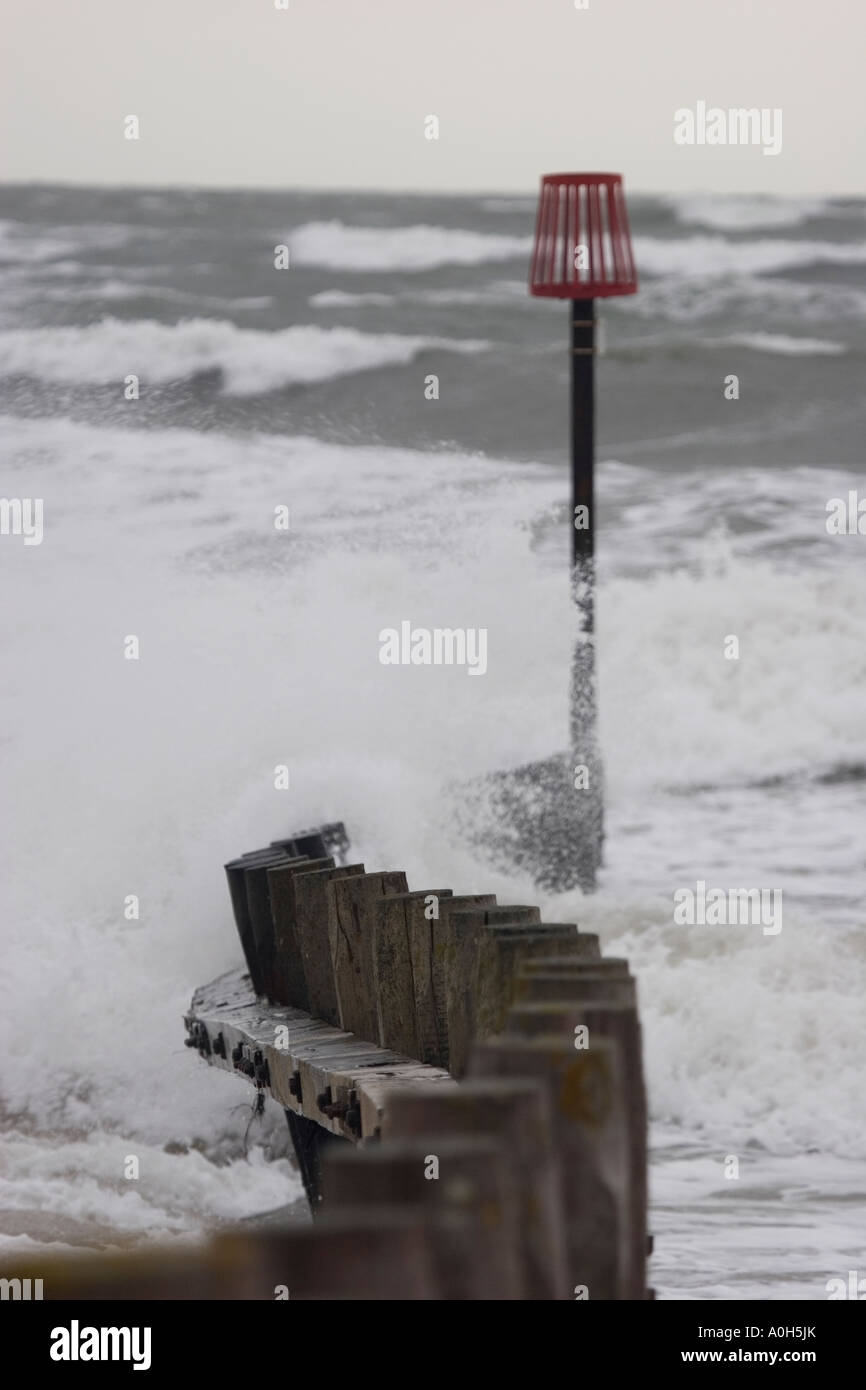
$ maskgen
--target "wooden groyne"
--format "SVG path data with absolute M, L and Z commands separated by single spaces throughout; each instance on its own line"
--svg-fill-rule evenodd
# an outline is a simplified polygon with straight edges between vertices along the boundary
M 186 1021 L 189 1042 L 210 1064 L 235 1071 L 284 1108 L 315 1217 L 314 1230 L 267 1237 L 282 1258 L 305 1271 L 292 1297 L 386 1297 L 394 1278 L 404 1297 L 475 1299 L 643 1299 L 646 1289 L 646 1111 L 636 987 L 625 960 L 602 958 L 597 937 L 569 924 L 543 922 L 536 906 L 500 904 L 493 893 L 457 894 L 444 887 L 411 889 L 404 872 L 341 863 L 314 840 L 297 837 L 245 855 L 226 866 L 247 967 L 196 992 Z M 346 1286 L 345 1267 L 356 1270 L 363 1249 L 368 1292 Z M 382 1259 L 369 1243 L 369 1230 L 379 1231 Z M 257 1236 L 242 1245 L 250 1261 Z M 342 1249 L 340 1272 L 332 1256 Z
M 455 894 L 448 888 L 410 889 L 404 872 L 347 864 L 343 827 L 330 826 L 244 854 L 225 867 L 246 966 L 197 990 L 185 1019 L 188 1045 L 211 1065 L 234 1073 L 285 1110 L 314 1221 L 264 1230 L 251 1225 L 215 1238 L 205 1251 L 43 1261 L 45 1298 L 387 1300 L 620 1300 L 647 1298 L 646 1106 L 635 983 L 624 960 L 601 957 L 598 938 L 569 924 L 543 922 L 537 906 L 500 904 L 493 893 Z

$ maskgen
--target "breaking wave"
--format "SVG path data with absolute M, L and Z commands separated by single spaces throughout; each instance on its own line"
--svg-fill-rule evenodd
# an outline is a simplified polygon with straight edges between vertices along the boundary
M 132 371 L 151 382 L 168 383 L 219 369 L 228 394 L 253 395 L 300 383 L 316 382 L 389 365 L 404 365 L 429 348 L 468 354 L 486 349 L 485 341 L 453 340 L 391 334 L 367 334 L 351 328 L 324 328 L 306 325 L 273 332 L 239 328 L 230 322 L 201 319 L 184 320 L 173 326 L 151 321 L 124 321 L 109 318 L 85 327 L 45 328 L 0 333 L 0 376 L 23 375 L 64 382 L 100 384 Z

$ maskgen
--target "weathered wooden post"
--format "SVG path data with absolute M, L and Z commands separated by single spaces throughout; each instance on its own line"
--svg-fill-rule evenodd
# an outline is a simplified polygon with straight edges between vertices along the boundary
M 571 971 L 563 966 L 546 972 L 540 971 L 525 975 L 521 972 L 515 984 L 515 1002 L 536 1003 L 567 1000 L 575 996 L 585 1003 L 604 1002 L 632 1005 L 636 1004 L 636 981 L 629 975 L 619 975 L 585 969 Z
M 449 1054 L 447 1023 L 446 942 L 447 923 L 452 913 L 471 908 L 496 906 L 495 894 L 451 895 L 428 905 L 426 898 L 420 899 L 412 894 L 394 896 L 385 901 L 396 904 L 405 901 L 405 922 L 409 943 L 419 1051 L 417 1055 L 420 1061 L 434 1066 L 448 1068 Z
M 554 1300 L 572 1297 L 567 1280 L 559 1165 L 554 1147 L 551 1105 L 547 1087 L 537 1080 L 501 1077 L 465 1081 L 456 1087 L 426 1086 L 394 1091 L 388 1101 L 382 1125 L 383 1144 L 395 1139 L 422 1139 L 428 1152 L 435 1149 L 437 1138 L 444 1134 L 492 1134 L 500 1137 L 510 1156 L 513 1187 L 510 1199 L 518 1212 L 518 1236 L 521 1261 L 522 1297 L 531 1300 Z
M 614 1043 L 604 1037 L 595 1038 L 591 1050 L 577 1051 L 568 1038 L 553 1034 L 541 1036 L 501 1036 L 476 1045 L 470 1054 L 469 1076 L 535 1077 L 546 1085 L 551 1101 L 555 1141 L 560 1161 L 565 1223 L 567 1279 L 573 1297 L 606 1300 L 628 1298 L 626 1261 L 628 1158 L 620 1054 Z
M 235 919 L 253 986 L 257 995 L 266 995 L 272 986 L 273 942 L 273 930 L 266 870 L 273 865 L 302 862 L 298 857 L 288 855 L 284 850 L 275 847 L 249 853 L 225 865 Z
M 561 991 L 568 996 L 544 1003 L 524 1003 L 515 1006 L 509 1014 L 504 1037 L 513 1039 L 564 1036 L 569 1046 L 585 1040 L 586 1052 L 592 1052 L 603 1039 L 614 1045 L 619 1057 L 619 1089 L 624 1101 L 624 1125 L 627 1142 L 627 1273 L 624 1297 L 638 1299 L 646 1298 L 647 1202 L 647 1106 L 643 1072 L 641 1031 L 636 1007 L 632 1004 L 613 1003 L 605 999 L 588 1002 L 581 997 L 581 983 L 577 980 L 562 982 Z
M 530 924 L 494 924 L 486 926 L 481 935 L 476 965 L 471 1025 L 473 1038 L 482 1039 L 500 1032 L 505 1025 L 507 1014 L 514 1000 L 518 972 L 522 964 L 534 958 L 543 958 L 557 951 L 578 961 L 584 958 L 585 943 L 575 924 L 539 923 Z
M 310 1014 L 336 1027 L 340 1023 L 336 984 L 328 931 L 329 896 L 328 885 L 337 879 L 364 875 L 364 864 L 353 864 L 301 874 L 293 880 L 295 932 L 302 957 Z
M 387 895 L 376 904 L 376 919 L 373 938 L 373 971 L 374 993 L 378 1016 L 378 1037 L 380 1045 L 414 1058 L 421 1058 L 413 967 L 411 905 L 419 900 L 422 906 L 438 904 L 452 896 L 452 889 L 435 889 Z
M 449 1068 L 455 1076 L 463 1076 L 471 1040 L 487 1037 L 503 1027 L 507 1012 L 515 996 L 515 982 L 518 965 L 524 960 L 561 954 L 578 959 L 594 956 L 598 949 L 597 937 L 580 935 L 575 924 L 541 923 L 539 908 L 503 906 L 494 908 L 454 912 L 448 921 L 446 969 L 449 1051 Z
M 445 972 L 447 1028 L 449 1055 L 448 1069 L 456 1076 L 462 1075 L 473 1031 L 474 992 L 480 936 L 488 922 L 526 923 L 540 921 L 540 908 L 527 905 L 499 905 L 487 907 L 479 906 L 452 911 L 447 917 L 445 925 Z
M 334 858 L 329 857 L 315 859 L 304 859 L 271 865 L 267 872 L 274 936 L 274 946 L 272 976 L 274 1001 L 306 1010 L 310 1008 L 302 954 L 296 926 L 295 895 L 295 876 L 300 873 L 335 868 Z
M 362 1038 L 374 1041 L 378 1038 L 378 1016 L 375 998 L 373 948 L 377 903 L 385 895 L 407 893 L 408 885 L 404 871 L 387 871 L 332 879 L 328 886 L 329 911 L 328 926 L 331 956 L 338 1001 L 340 1026 Z
M 520 1298 L 522 1286 L 519 1248 L 517 1191 L 509 1148 L 495 1135 L 445 1133 L 432 1140 L 402 1139 L 363 1149 L 334 1150 L 326 1156 L 324 1179 L 324 1206 L 336 1217 L 343 1208 L 392 1205 L 418 1214 L 429 1228 L 431 1254 L 442 1297 L 463 1300 L 507 1300 Z
M 313 1228 L 287 1232 L 228 1233 L 215 1239 L 213 1249 L 221 1264 L 230 1271 L 230 1293 L 221 1295 L 243 1300 L 346 1301 L 436 1300 L 439 1296 L 430 1256 L 428 1234 L 414 1213 L 391 1206 L 381 1207 L 370 1206 L 363 1209 L 346 1209 L 336 1217 L 322 1216 Z

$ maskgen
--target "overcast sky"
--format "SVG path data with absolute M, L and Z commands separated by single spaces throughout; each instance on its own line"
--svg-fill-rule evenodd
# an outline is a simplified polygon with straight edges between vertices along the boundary
M 866 180 L 866 4 L 861 0 L 589 0 L 588 10 L 577 10 L 574 0 L 287 0 L 205 0 L 2 0 L 4 41 L 0 70 L 4 179 L 119 184 L 158 184 L 529 192 L 545 170 L 623 170 L 630 189 L 862 194 Z M 782 152 L 766 157 L 759 146 L 679 146 L 673 141 L 674 112 L 701 102 L 720 107 L 782 108 Z M 139 117 L 140 140 L 124 139 L 124 117 Z M 440 120 L 440 139 L 426 140 L 424 121 L 431 114 Z

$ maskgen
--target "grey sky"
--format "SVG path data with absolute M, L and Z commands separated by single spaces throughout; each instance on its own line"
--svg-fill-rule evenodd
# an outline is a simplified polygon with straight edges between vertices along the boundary
M 866 168 L 865 4 L 852 0 L 589 0 L 589 10 L 576 10 L 575 0 L 289 0 L 285 12 L 269 0 L 3 0 L 4 53 L 0 62 L 4 179 L 131 184 L 531 191 L 542 171 L 621 169 L 630 189 L 862 194 Z M 702 100 L 710 106 L 782 108 L 782 153 L 765 157 L 758 146 L 680 147 L 673 140 L 674 111 Z M 124 139 L 123 118 L 133 113 L 141 120 L 140 140 Z M 439 141 L 424 139 L 424 118 L 439 118 Z

